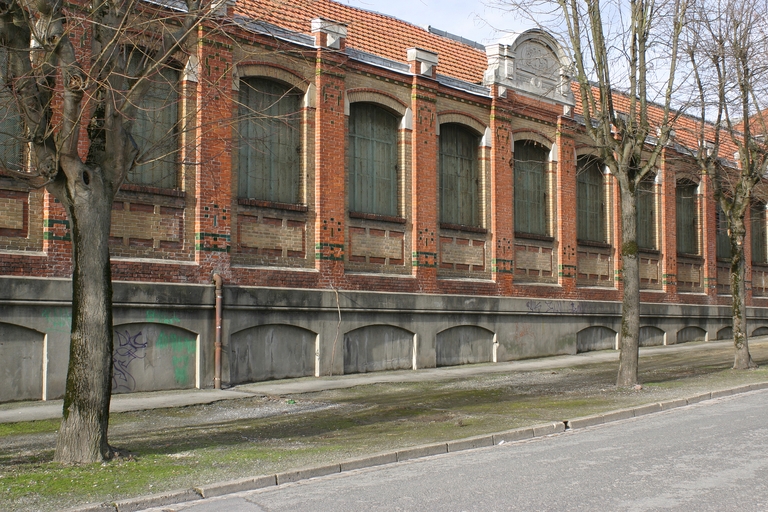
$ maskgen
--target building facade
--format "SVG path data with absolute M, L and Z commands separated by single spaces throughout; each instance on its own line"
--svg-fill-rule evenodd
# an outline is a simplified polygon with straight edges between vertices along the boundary
M 117 195 L 112 215 L 111 247 L 115 298 L 115 392 L 213 386 L 216 273 L 223 279 L 222 381 L 225 386 L 268 379 L 493 362 L 617 347 L 622 293 L 618 184 L 597 158 L 584 133 L 564 51 L 548 33 L 533 29 L 506 43 L 484 47 L 379 14 L 324 0 L 277 1 L 241 0 L 226 7 L 227 31 L 200 30 L 196 54 L 169 71 L 147 96 L 135 139 L 157 153 L 135 169 Z M 709 182 L 689 156 L 696 140 L 682 120 L 654 175 L 643 183 L 638 204 L 643 346 L 731 336 L 727 243 Z M 66 213 L 49 194 L 0 177 L 0 401 L 62 397 L 69 351 L 71 244 Z M 768 334 L 768 264 L 765 205 L 756 203 L 750 211 L 747 278 L 751 335 Z M 5 154 L 24 154 L 6 140 Z

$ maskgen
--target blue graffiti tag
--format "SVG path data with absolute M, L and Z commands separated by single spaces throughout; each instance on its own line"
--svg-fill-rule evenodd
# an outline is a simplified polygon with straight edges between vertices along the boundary
M 112 391 L 134 391 L 136 387 L 136 382 L 134 378 L 131 374 L 128 367 L 136 359 L 143 359 L 145 355 L 144 351 L 147 346 L 147 342 L 141 343 L 138 340 L 142 333 L 141 331 L 132 336 L 127 329 L 123 334 L 115 330 L 116 338 L 116 344 L 113 355 L 113 380 Z

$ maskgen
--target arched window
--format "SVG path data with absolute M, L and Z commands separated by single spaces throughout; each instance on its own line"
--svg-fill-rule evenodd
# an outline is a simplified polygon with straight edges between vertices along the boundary
M 603 172 L 599 160 L 592 156 L 582 156 L 577 159 L 577 240 L 606 243 L 606 209 Z
M 766 222 L 766 203 L 755 203 L 751 205 L 750 216 L 752 262 L 756 264 L 768 264 L 768 240 Z
M 164 67 L 158 74 L 151 78 L 152 82 L 147 92 L 140 98 L 136 115 L 133 125 L 132 136 L 140 152 L 139 158 L 142 164 L 136 165 L 126 178 L 127 183 L 163 188 L 176 188 L 178 179 L 178 105 L 179 97 L 178 90 L 180 74 L 178 70 L 172 67 Z M 142 51 L 134 50 L 130 55 L 128 70 L 130 76 L 136 76 L 147 64 Z
M 283 203 L 300 203 L 301 154 L 300 121 L 300 94 L 290 87 L 268 79 L 248 77 L 240 80 L 239 96 L 238 187 L 238 197 Z
M 682 180 L 677 183 L 676 190 L 676 219 L 677 253 L 696 255 L 699 253 L 698 238 L 698 229 L 697 184 L 688 180 Z
M 21 139 L 22 131 L 22 122 L 15 96 L 5 83 L 0 83 L 0 158 L 3 164 L 12 169 L 19 169 L 23 167 L 23 144 Z M 9 65 L 7 48 L 0 48 L 0 76 L 9 77 Z
M 479 137 L 470 130 L 458 124 L 447 123 L 440 126 L 440 221 L 448 224 L 472 226 L 480 226 L 478 193 L 479 189 L 479 177 L 477 157 Z
M 514 212 L 515 232 L 542 235 L 547 235 L 547 204 L 546 167 L 548 155 L 548 149 L 541 145 L 532 141 L 523 140 L 514 142 Z
M 367 103 L 354 103 L 350 105 L 349 128 L 349 211 L 390 216 L 398 216 L 397 141 L 398 119 L 388 111 L 376 105 Z
M 644 249 L 653 250 L 657 249 L 656 230 L 657 215 L 656 214 L 656 195 L 655 190 L 654 175 L 649 174 L 638 184 L 637 193 L 637 244 L 640 249 Z

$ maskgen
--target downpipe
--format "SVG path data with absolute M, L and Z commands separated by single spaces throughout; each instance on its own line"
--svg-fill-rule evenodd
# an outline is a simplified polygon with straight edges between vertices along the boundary
M 223 283 L 223 279 L 218 273 L 214 273 L 213 278 L 216 296 L 215 303 L 215 327 L 214 350 L 214 389 L 221 389 L 221 372 L 222 324 Z

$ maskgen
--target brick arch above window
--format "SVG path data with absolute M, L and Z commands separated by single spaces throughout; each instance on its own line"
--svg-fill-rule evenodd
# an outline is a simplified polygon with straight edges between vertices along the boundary
M 448 111 L 444 112 L 438 113 L 438 129 L 441 124 L 453 123 L 463 125 L 469 128 L 473 131 L 480 137 L 482 137 L 486 134 L 487 126 L 477 118 L 471 115 L 462 112 L 452 111 Z
M 512 146 L 514 149 L 514 142 L 531 141 L 545 148 L 549 152 L 548 157 L 549 161 L 558 161 L 558 156 L 557 147 L 551 139 L 536 131 L 525 130 L 521 131 L 513 132 L 512 137 Z
M 523 131 L 517 131 L 512 134 L 513 138 L 513 142 L 524 141 L 532 141 L 538 143 L 546 148 L 551 151 L 554 146 L 554 142 L 539 132 L 527 130 Z
M 289 69 L 277 65 L 265 63 L 244 63 L 236 66 L 233 71 L 233 79 L 232 86 L 233 90 L 239 90 L 240 78 L 251 77 L 256 77 L 265 78 L 281 82 L 302 91 L 305 94 L 310 86 L 311 82 L 305 78 Z
M 405 116 L 409 106 L 404 102 L 394 96 L 372 89 L 362 89 L 351 89 L 346 92 L 346 99 L 348 103 L 345 106 L 345 114 L 349 115 L 348 104 L 362 102 L 375 104 L 388 110 L 399 117 Z

